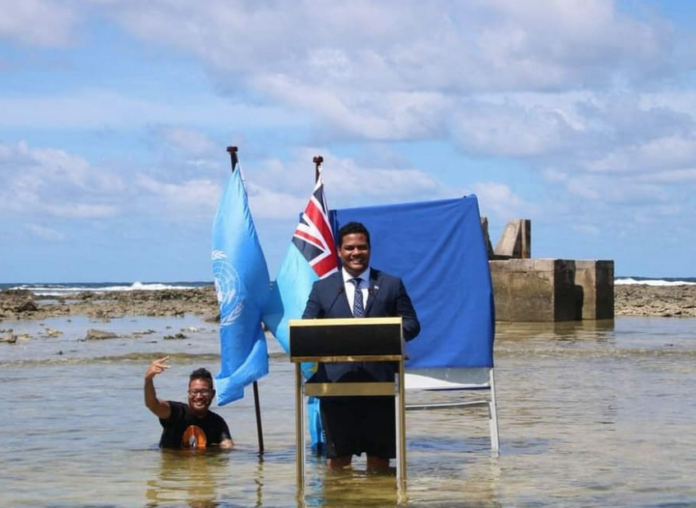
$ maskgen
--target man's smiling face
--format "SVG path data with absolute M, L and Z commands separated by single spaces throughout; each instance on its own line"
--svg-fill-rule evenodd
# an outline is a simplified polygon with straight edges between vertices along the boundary
M 367 269 L 369 265 L 370 255 L 370 246 L 366 237 L 363 233 L 346 234 L 341 240 L 341 244 L 338 252 L 343 266 L 349 274 L 355 277 L 359 275 Z

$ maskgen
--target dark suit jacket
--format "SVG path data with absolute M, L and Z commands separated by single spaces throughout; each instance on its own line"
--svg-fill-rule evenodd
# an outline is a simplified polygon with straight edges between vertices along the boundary
M 404 339 L 408 341 L 416 337 L 420 331 L 420 325 L 410 298 L 401 279 L 372 268 L 370 274 L 368 296 L 365 306 L 365 317 L 402 317 Z M 314 283 L 302 319 L 325 318 L 342 318 L 353 317 L 346 295 L 341 271 Z M 392 381 L 397 368 L 393 362 L 363 362 L 353 363 L 341 362 L 335 363 L 321 364 L 317 372 L 310 380 L 315 382 L 336 381 L 346 377 L 356 380 Z

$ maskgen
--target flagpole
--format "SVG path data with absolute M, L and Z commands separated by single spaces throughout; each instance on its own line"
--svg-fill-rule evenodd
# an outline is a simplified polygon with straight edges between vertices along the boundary
M 260 403 L 258 386 L 258 382 L 254 380 L 253 387 L 257 432 L 259 447 L 259 453 L 264 454 L 264 446 L 262 424 L 260 408 Z M 238 147 L 234 146 L 228 146 L 226 150 L 230 154 L 231 164 L 231 171 L 234 172 L 238 164 Z
M 258 386 L 258 382 L 254 380 L 253 384 L 253 388 L 255 407 L 258 440 L 259 444 L 259 454 L 264 454 L 264 446 L 262 426 L 261 416 L 260 409 L 260 403 Z
M 313 162 L 315 165 L 315 185 L 319 180 L 321 173 L 321 167 L 323 163 L 323 158 L 321 155 L 313 156 Z M 317 455 L 321 455 L 323 452 L 323 444 L 320 439 L 317 443 L 316 449 L 315 451 Z M 310 413 L 309 402 L 310 398 L 307 401 L 308 406 L 307 408 L 307 412 Z M 312 410 L 318 412 L 319 410 L 317 406 Z M 319 401 L 318 404 L 322 404 Z

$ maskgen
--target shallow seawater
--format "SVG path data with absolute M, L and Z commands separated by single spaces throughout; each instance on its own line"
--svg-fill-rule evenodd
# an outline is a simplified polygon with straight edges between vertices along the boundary
M 321 459 L 309 455 L 305 498 L 296 498 L 293 366 L 272 342 L 271 374 L 259 382 L 265 453 L 259 454 L 251 388 L 243 400 L 215 410 L 227 419 L 238 447 L 232 452 L 201 453 L 163 452 L 156 447 L 160 432 L 158 422 L 143 405 L 143 375 L 151 358 L 170 353 L 172 368 L 155 380 L 160 397 L 185 401 L 187 373 L 199 366 L 219 370 L 217 327 L 189 316 L 180 318 L 127 318 L 103 322 L 80 318 L 0 324 L 0 328 L 31 335 L 13 344 L 0 344 L 0 388 L 4 401 L 0 455 L 0 507 L 286 507 L 299 506 L 522 507 L 561 506 L 696 507 L 696 327 L 695 319 L 653 318 L 619 318 L 612 322 L 569 324 L 498 324 L 495 355 L 501 454 L 491 455 L 485 408 L 407 413 L 408 496 L 398 496 L 394 473 L 365 473 L 364 459 L 357 459 L 353 469 L 339 474 L 326 470 Z M 83 340 L 89 327 L 117 332 L 118 338 L 95 341 Z M 184 339 L 163 339 L 182 332 Z M 63 332 L 50 337 L 46 328 Z

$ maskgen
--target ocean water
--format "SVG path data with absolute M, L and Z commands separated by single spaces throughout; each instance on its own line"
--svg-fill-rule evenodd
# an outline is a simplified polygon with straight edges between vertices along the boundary
M 0 507 L 289 507 L 300 506 L 363 507 L 533 507 L 552 506 L 681 507 L 696 506 L 696 396 L 696 319 L 620 318 L 610 322 L 498 324 L 495 347 L 496 377 L 500 432 L 500 456 L 491 454 L 485 409 L 455 409 L 407 413 L 408 495 L 398 496 L 394 473 L 366 474 L 362 459 L 344 474 L 327 471 L 321 458 L 309 458 L 305 497 L 299 500 L 296 489 L 293 367 L 272 341 L 270 375 L 258 382 L 266 453 L 259 455 L 251 390 L 244 399 L 216 410 L 227 419 L 238 447 L 233 452 L 203 453 L 164 452 L 156 448 L 160 432 L 158 421 L 143 405 L 143 373 L 152 358 L 170 354 L 172 368 L 155 380 L 160 397 L 184 401 L 188 372 L 202 365 L 215 372 L 219 365 L 217 328 L 192 316 L 178 318 L 127 317 L 106 322 L 80 318 L 0 323 L 0 327 L 29 335 L 13 344 L 0 344 L 0 389 L 3 393 L 2 444 L 0 448 Z M 87 328 L 116 330 L 120 338 L 97 341 L 83 341 Z M 187 338 L 165 341 L 164 336 L 181 330 Z
M 137 290 L 187 289 L 212 285 L 213 281 L 188 281 L 184 282 L 118 282 L 72 283 L 0 283 L 0 291 L 8 289 L 25 289 L 33 292 L 37 297 L 63 297 L 84 291 L 90 292 L 125 292 Z M 635 276 L 621 276 L 615 278 L 615 285 L 632 285 L 637 284 L 657 286 L 690 285 L 696 284 L 696 277 L 662 278 L 654 278 Z

